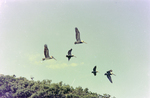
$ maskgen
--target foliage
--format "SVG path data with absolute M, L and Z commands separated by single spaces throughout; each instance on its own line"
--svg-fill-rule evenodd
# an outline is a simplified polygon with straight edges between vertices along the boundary
M 102 98 L 110 98 L 105 96 L 110 94 L 104 94 L 103 96 L 99 94 L 95 93 L 93 93 L 87 88 L 83 89 L 81 86 L 77 87 L 74 89 L 72 86 L 63 84 L 62 81 L 58 83 L 52 83 L 51 84 L 52 80 L 48 80 L 38 81 L 31 80 L 31 81 L 26 79 L 25 77 L 21 77 L 17 78 L 16 77 L 15 75 L 11 76 L 8 75 L 4 76 L 0 76 L 0 98 L 99 98 L 99 96 L 102 96 Z

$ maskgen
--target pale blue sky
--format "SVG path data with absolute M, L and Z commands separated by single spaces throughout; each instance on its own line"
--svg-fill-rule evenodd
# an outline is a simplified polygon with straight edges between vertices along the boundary
M 102 94 L 107 93 L 118 98 L 146 98 L 150 97 L 150 72 L 148 72 L 150 69 L 150 51 L 150 26 L 150 1 L 148 0 L 99 0 L 1 0 L 0 3 L 0 74 L 12 75 L 14 74 L 18 77 L 22 76 L 30 79 L 30 76 L 33 76 L 35 80 L 51 79 L 53 83 L 59 82 L 61 81 L 74 87 L 81 86 L 84 88 L 88 87 L 90 91 Z M 47 44 L 51 55 L 55 57 L 58 61 L 52 60 L 41 62 L 41 61 L 44 56 L 43 52 L 44 50 L 44 44 Z M 86 44 L 74 45 L 75 39 L 75 27 L 77 26 L 81 34 L 81 39 L 88 43 Z M 111 69 L 112 69 L 116 76 L 112 76 L 113 84 L 109 82 L 104 73 Z M 78 58 L 73 58 L 68 62 L 65 56 L 70 48 L 73 49 L 72 53 Z M 90 73 L 95 65 L 97 65 L 97 69 L 100 73 L 95 77 Z

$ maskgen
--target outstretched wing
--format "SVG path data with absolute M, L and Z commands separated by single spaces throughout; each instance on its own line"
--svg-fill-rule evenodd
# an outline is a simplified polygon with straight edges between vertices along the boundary
M 95 75 L 93 76 L 96 76 L 96 72 L 92 73 Z
M 110 75 L 107 75 L 107 77 L 112 84 L 112 80 Z
M 68 57 L 68 62 L 71 58 L 72 57 Z
M 49 57 L 49 52 L 48 48 L 44 48 L 44 52 L 45 58 Z
M 96 71 L 96 65 L 93 69 L 93 71 Z
M 76 36 L 76 40 L 79 42 L 81 42 L 80 37 L 80 33 L 78 29 L 79 28 L 75 28 Z
M 72 55 L 71 54 L 72 49 L 71 48 L 68 52 L 68 55 Z

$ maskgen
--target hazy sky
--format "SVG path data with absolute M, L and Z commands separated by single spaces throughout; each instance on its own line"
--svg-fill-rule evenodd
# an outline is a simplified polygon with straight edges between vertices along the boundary
M 150 57 L 150 0 L 78 0 L 0 0 L 0 74 L 11 75 L 15 74 L 18 77 L 22 76 L 30 79 L 30 76 L 33 76 L 35 80 L 51 79 L 54 84 L 61 81 L 74 87 L 82 86 L 84 88 L 88 87 L 90 91 L 102 94 L 106 93 L 116 97 L 117 98 L 146 98 L 150 97 Z M 44 44 L 48 45 L 50 55 L 54 56 L 58 60 L 49 60 L 42 62 L 42 58 L 44 58 Z M 81 39 L 88 43 L 75 45 L 75 27 L 78 27 L 81 35 Z M 110 83 L 104 73 L 111 69 L 112 69 L 116 76 L 112 76 L 113 84 Z M 66 56 L 69 49 L 73 48 L 72 53 L 78 58 L 72 58 L 68 63 Z M 93 68 L 96 65 L 99 72 L 96 77 L 91 73 Z

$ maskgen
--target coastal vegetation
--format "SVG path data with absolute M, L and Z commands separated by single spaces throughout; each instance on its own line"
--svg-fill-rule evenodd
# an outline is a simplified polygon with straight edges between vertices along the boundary
M 84 88 L 84 90 L 81 86 L 74 88 L 73 87 L 69 85 L 63 84 L 63 82 L 61 81 L 58 83 L 52 83 L 52 80 L 46 80 L 38 81 L 34 81 L 33 78 L 30 80 L 29 80 L 24 77 L 19 77 L 18 79 L 15 75 L 9 76 L 11 75 L 0 75 L 0 98 L 110 98 L 110 96 L 109 94 L 105 94 L 101 95 L 90 91 L 89 90 L 88 88 Z

